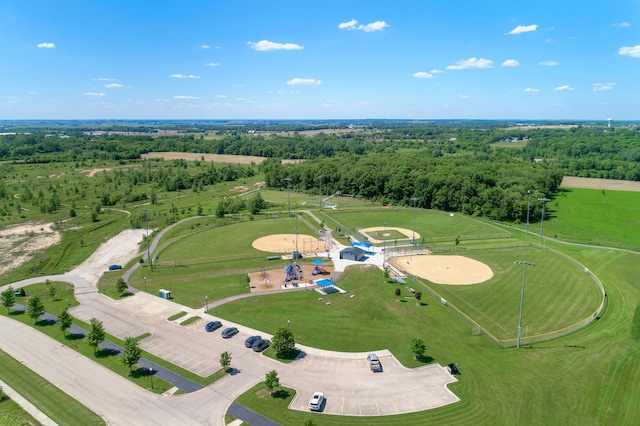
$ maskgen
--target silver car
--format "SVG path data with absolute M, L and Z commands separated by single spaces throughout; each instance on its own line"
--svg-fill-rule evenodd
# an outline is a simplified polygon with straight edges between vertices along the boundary
M 309 403 L 309 409 L 312 411 L 321 411 L 324 400 L 324 396 L 322 392 L 315 392 L 312 397 Z

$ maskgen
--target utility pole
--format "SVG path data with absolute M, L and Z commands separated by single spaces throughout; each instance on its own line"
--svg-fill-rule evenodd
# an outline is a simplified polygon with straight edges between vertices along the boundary
M 543 225 L 545 211 L 545 207 L 546 203 L 547 202 L 551 200 L 547 198 L 542 197 L 544 198 L 538 198 L 538 200 L 543 202 L 542 214 L 541 218 L 540 233 L 539 244 L 539 248 L 543 247 L 542 246 Z
M 149 229 L 148 225 L 149 215 L 149 209 L 144 208 L 143 211 L 145 211 L 146 215 L 146 228 L 147 256 L 149 265 L 151 272 L 153 271 L 152 260 L 151 262 L 150 251 L 150 245 L 151 243 L 149 239 Z
M 523 272 L 522 285 L 520 303 L 520 309 L 518 326 L 517 343 L 517 348 L 520 348 L 521 337 L 522 319 L 523 309 L 524 291 L 525 287 L 526 269 L 527 266 L 536 266 L 536 264 L 531 262 L 523 261 L 515 261 L 514 264 L 523 264 Z

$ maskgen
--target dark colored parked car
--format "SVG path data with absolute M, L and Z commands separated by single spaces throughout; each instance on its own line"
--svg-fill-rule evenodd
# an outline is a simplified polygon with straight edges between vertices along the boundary
M 254 343 L 259 340 L 261 340 L 261 336 L 257 335 L 256 335 L 248 337 L 245 341 L 245 346 L 248 348 L 252 348 Z
M 252 349 L 255 352 L 261 352 L 268 348 L 270 344 L 270 341 L 265 339 L 260 339 L 253 344 Z
M 117 264 L 113 264 L 108 267 L 108 269 L 111 271 L 118 270 L 122 269 L 122 265 Z
M 216 330 L 222 327 L 222 323 L 219 321 L 214 321 L 210 322 L 205 325 L 205 329 L 207 332 L 211 332 Z
M 233 336 L 238 333 L 238 329 L 235 327 L 230 327 L 223 330 L 221 334 L 223 338 L 229 338 Z

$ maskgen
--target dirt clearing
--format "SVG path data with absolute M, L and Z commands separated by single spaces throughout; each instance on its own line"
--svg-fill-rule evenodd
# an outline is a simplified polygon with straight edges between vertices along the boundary
M 38 252 L 54 245 L 61 241 L 61 235 L 54 227 L 54 223 L 27 223 L 29 224 L 12 225 L 0 230 L 0 259 L 0 276 L 20 266 L 28 261 Z
M 454 255 L 450 256 L 430 255 L 417 255 L 412 256 L 402 256 L 393 258 L 393 262 L 394 266 L 409 273 L 428 280 L 437 284 L 460 285 L 467 285 L 478 284 L 487 281 L 493 277 L 493 273 L 490 267 L 483 263 L 463 256 Z
M 167 160 L 183 159 L 189 161 L 201 161 L 219 163 L 248 164 L 260 164 L 267 158 L 256 156 L 228 155 L 220 154 L 194 153 L 170 152 L 152 152 L 154 153 L 141 154 L 141 159 L 155 159 L 159 158 L 169 161 Z
M 327 248 L 324 241 L 312 236 L 302 234 L 298 234 L 296 239 L 296 234 L 276 234 L 268 236 L 262 237 L 253 241 L 252 245 L 255 249 L 266 252 L 277 253 L 290 253 L 296 250 L 296 246 L 300 253 L 314 253 L 327 250 Z
M 595 189 L 606 190 L 612 190 L 629 191 L 640 192 L 640 182 L 634 181 L 617 180 L 593 178 L 572 177 L 564 176 L 560 187 L 573 188 Z

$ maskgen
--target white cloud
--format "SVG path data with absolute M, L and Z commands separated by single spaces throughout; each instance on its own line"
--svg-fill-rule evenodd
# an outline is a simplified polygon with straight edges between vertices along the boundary
M 104 93 L 92 92 L 88 92 L 84 93 L 85 96 L 96 97 L 102 97 L 106 95 Z
M 619 22 L 621 23 L 617 23 L 611 24 L 615 27 L 630 27 L 631 25 L 630 23 L 626 22 Z
M 173 74 L 169 77 L 180 79 L 198 79 L 201 77 L 194 75 L 175 74 Z
M 202 47 L 200 48 L 205 49 L 210 49 L 210 46 L 206 44 L 204 44 L 200 46 Z
M 525 88 L 523 91 L 526 93 L 538 93 L 540 90 L 536 88 Z
M 472 57 L 466 60 L 462 60 L 453 65 L 447 66 L 446 69 L 451 70 L 474 69 L 482 69 L 493 68 L 493 61 L 488 59 Z
M 456 96 L 460 99 L 468 99 L 472 97 L 469 95 L 459 94 Z
M 113 78 L 98 78 L 94 80 L 101 81 L 117 81 L 117 79 Z
M 220 65 L 219 63 L 209 62 L 210 63 L 206 63 L 205 66 L 210 67 L 216 67 Z
M 618 54 L 626 56 L 630 56 L 633 57 L 640 58 L 640 45 L 635 45 L 637 46 L 630 47 L 624 46 L 619 48 Z
M 391 26 L 384 21 L 377 21 L 364 25 L 357 25 L 359 21 L 353 19 L 347 22 L 341 23 L 338 26 L 339 29 L 356 30 L 361 30 L 367 32 L 381 31 Z
M 51 42 L 45 42 L 37 44 L 38 49 L 39 48 L 45 48 L 50 49 L 55 48 L 55 44 Z
M 294 78 L 286 82 L 287 85 L 321 85 L 322 81 L 321 80 L 300 78 Z
M 218 94 L 214 96 L 216 97 L 214 98 L 225 98 L 228 96 L 224 94 Z
M 507 35 L 514 35 L 523 33 L 536 31 L 538 27 L 538 25 L 534 24 L 532 25 L 524 26 L 520 25 L 514 28 L 514 29 L 507 33 Z
M 605 91 L 614 89 L 616 85 L 616 83 L 594 83 L 593 86 L 593 91 Z
M 252 42 L 246 42 L 252 49 L 259 51 L 285 50 L 300 50 L 304 49 L 304 47 L 294 43 L 281 43 L 273 42 L 266 40 L 262 40 L 256 43 Z
M 554 89 L 556 91 L 571 91 L 575 90 L 574 88 L 568 85 L 561 85 L 563 86 L 559 86 Z
M 429 72 L 432 74 L 440 74 L 445 72 L 443 71 L 438 69 L 434 69 Z
M 412 76 L 416 78 L 421 78 L 425 79 L 432 78 L 433 76 L 432 74 L 425 72 L 417 72 L 412 75 Z
M 174 96 L 173 99 L 188 99 L 192 100 L 199 99 L 198 97 L 185 95 L 177 95 L 179 96 Z
M 353 19 L 351 21 L 340 23 L 338 27 L 340 29 L 355 29 L 357 22 L 357 20 Z
M 556 61 L 551 61 L 552 60 L 548 61 L 543 61 L 539 62 L 539 65 L 546 66 L 550 67 L 559 65 L 560 64 Z
M 520 66 L 520 62 L 514 59 L 507 59 L 509 60 L 505 60 L 501 65 L 503 67 L 516 67 Z
M 125 87 L 124 85 L 116 83 L 113 83 L 109 84 L 105 84 L 105 87 L 108 88 L 121 88 Z

